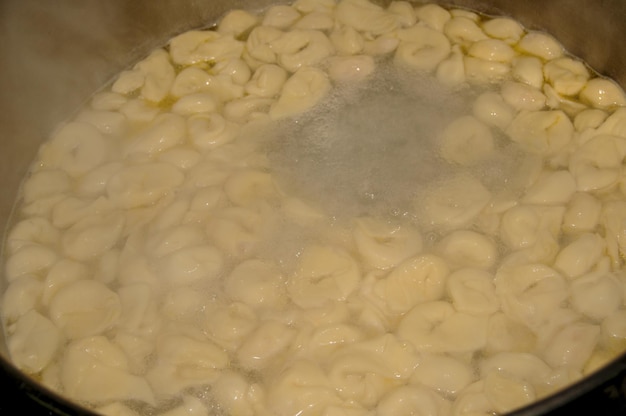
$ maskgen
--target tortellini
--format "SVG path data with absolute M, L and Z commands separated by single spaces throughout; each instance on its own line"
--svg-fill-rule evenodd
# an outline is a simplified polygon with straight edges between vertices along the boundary
M 217 24 L 180 33 L 115 78 L 43 144 L 23 184 L 13 224 L 6 235 L 2 313 L 9 355 L 17 367 L 69 398 L 110 416 L 140 416 L 142 408 L 158 416 L 206 416 L 212 412 L 245 416 L 495 415 L 516 409 L 561 389 L 604 365 L 626 349 L 626 281 L 623 270 L 626 254 L 626 94 L 614 81 L 595 74 L 548 33 L 528 30 L 510 17 L 486 17 L 470 10 L 399 1 L 376 5 L 368 0 L 300 0 L 268 6 L 264 11 L 230 10 Z M 397 115 L 423 124 L 398 125 L 389 135 L 385 124 Z M 361 114 L 360 101 L 376 99 L 378 105 Z
M 309 246 L 302 254 L 293 275 L 287 279 L 287 290 L 292 301 L 302 307 L 311 307 L 322 306 L 329 301 L 338 301 L 345 300 L 357 287 L 361 278 L 361 273 L 357 263 L 347 252 L 323 246 Z

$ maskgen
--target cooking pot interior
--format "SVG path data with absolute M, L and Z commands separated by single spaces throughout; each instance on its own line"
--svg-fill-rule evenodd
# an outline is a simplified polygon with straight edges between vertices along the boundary
M 149 0 L 85 0 L 78 2 L 70 0 L 49 1 L 45 0 L 4 0 L 0 4 L 0 53 L 2 60 L 0 67 L 0 155 L 0 187 L 3 191 L 0 207 L 0 225 L 4 231 L 7 226 L 20 183 L 40 144 L 60 121 L 68 118 L 93 92 L 112 78 L 117 73 L 175 34 L 214 22 L 230 8 L 261 9 L 274 1 L 270 0 L 164 0 L 157 2 Z M 622 44 L 626 28 L 626 0 L 531 0 L 521 1 L 499 0 L 451 0 L 440 3 L 469 8 L 491 15 L 509 15 L 522 22 L 527 28 L 545 30 L 560 40 L 571 53 L 582 58 L 601 74 L 614 78 L 622 85 L 626 85 L 626 50 Z M 8 361 L 4 335 L 0 333 L 0 360 Z M 0 291 L 4 292 L 4 281 L 0 278 Z

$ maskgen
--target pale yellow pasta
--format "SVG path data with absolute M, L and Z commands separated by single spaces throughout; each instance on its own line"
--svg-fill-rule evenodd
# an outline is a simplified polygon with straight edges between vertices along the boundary
M 52 224 L 59 229 L 65 229 L 86 218 L 95 214 L 103 214 L 112 211 L 112 205 L 109 200 L 103 197 L 99 197 L 94 200 L 90 199 L 80 199 L 70 196 L 58 202 L 54 207 L 51 214 L 52 220 Z
M 261 24 L 265 26 L 274 27 L 281 29 L 286 29 L 293 25 L 296 21 L 300 19 L 301 15 L 296 9 L 288 5 L 276 5 L 269 7 L 265 12 Z
M 249 259 L 237 265 L 228 276 L 224 279 L 224 291 L 232 300 L 254 306 L 278 307 L 286 302 L 286 294 L 284 288 L 284 278 L 280 269 L 274 264 L 266 260 L 254 259 Z
M 255 414 L 254 399 L 254 388 L 244 376 L 232 370 L 227 370 L 222 373 L 212 386 L 212 394 L 219 406 L 231 414 L 243 416 L 252 416 Z
M 70 283 L 82 279 L 87 279 L 90 275 L 90 268 L 82 263 L 67 259 L 59 259 L 49 270 L 43 282 L 42 294 L 41 299 L 42 304 L 48 306 L 51 299 L 58 290 L 60 288 Z
M 224 262 L 222 253 L 213 247 L 206 245 L 186 247 L 165 256 L 155 263 L 159 267 L 157 273 L 164 281 L 174 285 L 185 285 L 200 281 L 209 281 L 215 279 L 222 270 L 223 262 Z
M 462 17 L 470 20 L 475 22 L 479 22 L 481 20 L 481 16 L 476 12 L 475 11 L 464 8 L 451 8 L 450 13 L 452 17 Z
M 450 271 L 447 265 L 440 257 L 430 254 L 424 254 L 412 257 L 402 262 L 390 272 L 387 276 L 376 283 L 374 287 L 374 292 L 386 305 L 389 311 L 401 314 L 407 312 L 416 305 L 423 302 L 439 300 L 445 292 L 446 280 Z
M 63 235 L 60 244 L 63 254 L 72 259 L 80 261 L 87 261 L 92 260 L 103 254 L 112 248 L 117 242 L 123 230 L 125 219 L 119 212 L 114 211 L 110 213 L 95 213 L 80 220 L 67 229 Z
M 624 238 L 626 231 L 624 220 L 626 205 L 625 201 L 611 201 L 604 204 L 602 208 L 600 224 L 605 228 L 605 236 L 607 253 L 611 260 L 614 267 L 620 267 L 623 263 L 623 256 L 626 251 L 626 241 Z
M 161 312 L 166 318 L 173 319 L 187 319 L 194 315 L 199 310 L 203 308 L 205 303 L 204 295 L 192 286 L 181 286 L 183 285 L 172 288 L 164 295 L 161 306 Z
M 328 31 L 332 30 L 335 26 L 335 21 L 334 16 L 330 13 L 323 11 L 314 11 L 302 16 L 293 26 L 294 29 L 314 30 Z
M 279 66 L 274 64 L 265 64 L 256 69 L 250 81 L 245 85 L 245 89 L 248 94 L 264 97 L 273 97 L 278 95 L 288 76 L 287 72 Z
M 236 40 L 232 35 L 222 34 L 215 31 L 205 31 L 191 30 L 175 37 L 169 42 L 169 52 L 174 63 L 181 65 L 188 65 L 210 61 L 217 62 L 239 57 L 243 51 L 244 46 L 243 42 Z
M 420 200 L 420 204 L 426 216 L 426 221 L 436 226 L 440 226 L 453 228 L 460 227 L 470 224 L 488 203 L 491 197 L 490 191 L 477 179 L 468 175 L 461 175 L 445 180 L 435 188 L 427 191 L 424 200 Z
M 298 0 L 257 11 L 231 10 L 211 29 L 195 29 L 179 34 L 119 76 L 45 142 L 23 186 L 16 224 L 6 236 L 6 283 L 2 307 L 8 350 L 16 366 L 60 393 L 105 415 L 137 416 L 139 407 L 159 416 L 207 416 L 212 412 L 245 416 L 371 416 L 376 415 L 491 416 L 513 410 L 562 389 L 610 361 L 626 348 L 624 259 L 626 255 L 626 182 L 623 165 L 626 149 L 626 95 L 614 81 L 596 76 L 549 34 L 527 30 L 510 17 L 489 18 L 467 9 L 394 1 L 383 5 L 366 0 Z M 324 152 L 368 164 L 377 151 L 369 142 L 329 143 L 319 104 L 349 123 L 354 123 L 343 99 L 362 101 L 363 87 L 399 88 L 377 75 L 394 76 L 422 93 L 422 85 L 406 79 L 417 71 L 434 82 L 433 98 L 442 99 L 446 110 L 420 115 L 438 125 L 419 143 L 426 156 L 415 163 L 429 177 L 423 184 L 406 175 L 406 188 L 382 189 L 378 206 L 344 204 L 331 190 L 353 200 L 351 178 L 327 163 Z M 381 149 L 403 152 L 404 142 L 380 143 Z M 316 183 L 321 193 L 313 196 L 302 178 Z M 397 111 L 383 101 L 375 116 Z M 330 176 L 318 181 L 306 163 Z M 315 154 L 289 154 L 291 144 Z M 361 135 L 375 125 L 355 121 L 366 130 L 350 129 Z M 317 196 L 329 197 L 333 205 L 318 204 Z M 307 136 L 310 121 L 322 128 Z
M 315 328 L 307 341 L 307 348 L 311 349 L 311 353 L 313 357 L 323 357 L 343 346 L 360 342 L 365 340 L 366 336 L 363 330 L 356 326 L 339 323 L 340 324 L 330 324 Z
M 460 229 L 452 232 L 446 235 L 438 242 L 436 250 L 446 260 L 448 265 L 453 268 L 466 267 L 488 270 L 494 265 L 497 259 L 497 249 L 495 243 L 485 235 L 474 231 Z
M 483 348 L 486 342 L 488 318 L 484 316 L 478 316 L 457 312 L 451 304 L 445 301 L 432 301 L 419 304 L 405 314 L 398 324 L 397 333 L 399 338 L 410 342 L 417 351 L 421 352 L 444 353 L 442 352 L 455 353 L 470 352 Z
M 568 203 L 576 191 L 577 186 L 573 176 L 568 170 L 556 170 L 558 171 L 544 172 L 531 187 L 527 189 L 521 200 L 522 203 L 532 205 L 559 205 Z
M 463 268 L 449 274 L 446 285 L 446 291 L 455 309 L 461 312 L 472 314 L 492 314 L 498 311 L 500 307 L 500 301 L 496 294 L 492 274 L 483 270 L 468 268 Z
M 222 17 L 217 27 L 217 31 L 224 34 L 231 34 L 235 36 L 239 36 L 253 27 L 258 24 L 258 16 L 245 10 L 236 9 L 230 11 Z
M 60 374 L 60 379 L 66 395 L 75 400 L 96 404 L 109 402 L 113 400 L 127 400 L 132 399 L 154 405 L 155 401 L 154 393 L 146 380 L 129 372 L 127 359 L 124 352 L 103 336 L 96 336 L 78 339 L 70 343 L 67 347 L 61 363 Z M 83 377 L 87 370 L 91 373 L 92 377 Z
M 473 104 L 473 115 L 479 120 L 488 125 L 495 126 L 502 130 L 506 129 L 513 119 L 515 115 L 514 110 L 508 105 L 500 94 L 493 92 L 486 92 L 477 97 Z
M 405 27 L 415 25 L 417 21 L 417 17 L 413 5 L 407 1 L 392 1 L 389 5 L 387 10 L 395 16 L 401 27 Z
M 118 322 L 122 311 L 122 307 L 119 295 L 111 290 L 105 285 L 96 281 L 83 279 L 71 283 L 59 289 L 50 301 L 49 312 L 51 319 L 63 332 L 69 338 L 76 339 L 100 334 L 109 329 Z
M 602 207 L 600 201 L 592 195 L 582 192 L 577 192 L 572 197 L 569 202 L 563 217 L 563 230 L 569 232 L 580 232 L 591 231 L 596 227 L 599 222 Z
M 421 251 L 423 245 L 422 238 L 418 230 L 413 225 L 409 224 L 403 225 L 386 222 L 372 218 L 359 218 L 356 222 L 353 234 L 357 249 L 363 262 L 372 267 L 380 269 L 387 269 L 396 265 Z
M 554 267 L 562 272 L 566 276 L 570 278 L 575 278 L 580 276 L 589 271 L 599 260 L 603 254 L 605 246 L 604 240 L 598 235 L 594 233 L 584 233 L 562 248 L 555 260 Z
M 144 80 L 141 90 L 141 96 L 147 100 L 153 102 L 159 102 L 166 98 L 173 83 L 175 78 L 175 70 L 169 59 L 169 54 L 165 51 L 161 49 L 157 49 L 146 58 L 135 66 L 136 70 L 143 74 Z
M 525 53 L 536 56 L 545 60 L 550 60 L 560 58 L 564 53 L 564 48 L 559 42 L 550 35 L 544 32 L 530 31 L 524 35 L 517 45 L 518 48 Z
M 341 26 L 336 28 L 330 33 L 329 38 L 337 52 L 346 55 L 353 55 L 359 53 L 363 50 L 365 42 L 364 37 L 351 26 Z
M 450 413 L 454 416 L 487 416 L 492 415 L 496 412 L 494 406 L 484 393 L 484 380 L 480 380 L 472 384 L 462 391 L 458 398 L 454 402 Z
M 483 377 L 491 373 L 496 373 L 505 374 L 518 380 L 528 382 L 535 388 L 548 381 L 552 375 L 553 370 L 549 365 L 536 355 L 523 352 L 501 352 L 490 357 L 484 360 L 480 367 L 480 371 Z
M 337 4 L 334 12 L 337 20 L 343 24 L 350 26 L 359 31 L 372 33 L 374 35 L 379 35 L 390 32 L 398 27 L 398 23 L 393 14 L 386 11 L 381 7 L 366 0 L 340 0 Z
M 261 240 L 263 232 L 264 222 L 266 219 L 263 215 L 248 208 L 231 208 L 211 217 L 206 227 L 206 232 L 210 237 L 216 247 L 233 256 L 237 257 L 242 256 L 250 252 Z
M 185 226 L 182 224 L 186 214 L 190 208 L 190 202 L 188 198 L 183 197 L 172 201 L 168 204 L 164 204 L 161 210 L 152 218 L 152 222 L 150 225 L 150 234 L 157 239 L 159 238 L 169 231 L 177 230 L 177 226 L 185 235 Z M 150 241 L 152 238 L 148 237 L 146 241 Z
M 186 335 L 174 334 L 166 334 L 159 339 L 156 348 L 155 365 L 146 373 L 146 378 L 155 392 L 168 396 L 175 395 L 188 387 L 208 385 L 218 378 L 220 371 L 228 365 L 229 359 L 225 351 L 208 340 L 198 340 Z
M 549 111 L 522 111 L 515 117 L 506 132 L 513 141 L 520 144 L 523 148 L 529 152 L 544 155 L 554 154 L 562 149 L 570 142 L 574 128 L 568 116 L 563 112 L 559 110 L 553 110 Z
M 52 169 L 57 168 L 63 170 L 73 177 L 78 177 L 95 168 L 105 162 L 109 156 L 110 149 L 106 140 L 100 132 L 93 125 L 83 122 L 74 121 L 64 125 L 51 139 L 43 145 L 39 152 L 39 157 L 41 161 L 41 166 Z
M 106 193 L 106 186 L 109 179 L 112 176 L 123 168 L 123 164 L 120 162 L 110 162 L 102 165 L 87 173 L 80 178 L 76 186 L 76 192 L 85 197 L 95 197 Z
M 363 406 L 368 407 L 375 405 L 383 396 L 395 386 L 400 385 L 400 381 L 396 380 L 394 376 L 380 359 L 380 355 L 363 352 L 352 352 L 337 355 L 332 358 L 329 374 L 329 385 L 343 400 L 356 402 Z
M 484 22 L 482 26 L 483 31 L 492 38 L 500 39 L 511 45 L 516 44 L 524 34 L 524 29 L 520 23 L 510 18 L 504 17 L 495 17 Z
M 405 416 L 413 415 L 416 416 L 438 416 L 448 414 L 450 405 L 447 400 L 428 389 L 421 386 L 402 386 L 393 390 L 384 396 L 380 401 L 376 409 L 378 414 Z
M 511 74 L 515 80 L 522 82 L 538 89 L 541 89 L 544 83 L 543 64 L 539 58 L 532 56 L 527 56 L 523 55 L 516 58 L 513 62 Z
M 127 102 L 127 98 L 123 95 L 110 91 L 101 91 L 96 93 L 95 93 L 90 102 L 90 106 L 95 110 L 102 111 L 110 111 L 119 110 L 121 106 Z
M 557 332 L 549 342 L 542 354 L 546 362 L 555 368 L 561 366 L 565 366 L 574 370 L 581 370 L 589 358 L 600 336 L 600 326 L 588 323 L 576 322 L 567 325 Z
M 133 374 L 145 374 L 149 366 L 150 359 L 153 355 L 155 349 L 153 333 L 160 327 L 157 326 L 141 328 L 142 334 L 132 334 L 122 331 L 117 331 L 111 340 L 115 346 L 120 348 L 126 355 L 128 360 L 128 365 L 129 371 Z
M 446 161 L 453 163 L 457 163 L 464 166 L 472 166 L 489 159 L 494 156 L 495 148 L 494 139 L 489 127 L 477 119 L 472 116 L 464 116 L 454 120 L 451 124 L 447 125 L 440 138 L 441 154 Z
M 544 74 L 548 82 L 552 84 L 556 91 L 560 94 L 572 96 L 580 92 L 585 87 L 590 75 L 588 70 L 582 62 L 569 58 L 559 58 L 547 62 L 544 67 Z
M 504 41 L 497 39 L 483 39 L 475 42 L 470 46 L 467 53 L 471 56 L 488 61 L 505 62 L 511 62 L 516 55 L 516 52 Z
M 232 174 L 226 181 L 224 185 L 224 189 L 225 193 L 231 202 L 238 206 L 251 206 L 258 202 L 267 200 L 276 195 L 276 191 L 272 176 L 267 172 L 252 170 L 240 170 Z
M 94 110 L 83 110 L 76 117 L 76 121 L 85 122 L 92 125 L 98 129 L 102 134 L 119 137 L 128 132 L 128 123 L 126 117 L 122 114 L 116 111 Z
M 499 232 L 500 237 L 510 248 L 517 249 L 531 247 L 539 243 L 547 236 L 555 236 L 559 233 L 562 220 L 565 209 L 561 207 L 549 207 L 522 205 L 511 207 L 503 214 Z
M 299 306 L 307 308 L 321 306 L 330 301 L 344 300 L 356 289 L 361 278 L 360 271 L 356 262 L 346 251 L 329 246 L 312 245 L 306 248 L 300 256 L 299 261 L 293 274 L 287 279 L 287 290 L 292 301 Z
M 438 81 L 447 86 L 457 86 L 466 81 L 465 66 L 463 58 L 463 54 L 457 44 L 452 46 L 450 55 L 440 63 L 436 70 L 436 77 Z
M 233 100 L 225 104 L 223 108 L 223 114 L 226 119 L 234 122 L 244 124 L 247 122 L 266 119 L 270 106 L 276 101 L 272 98 L 258 97 L 249 95 L 244 97 Z
M 626 139 L 621 137 L 601 134 L 592 138 L 577 148 L 570 158 L 569 164 L 569 168 L 576 180 L 578 191 L 591 191 L 605 189 L 615 184 L 621 178 L 621 166 L 622 160 L 626 152 L 624 146 Z
M 160 112 L 161 109 L 142 99 L 136 98 L 128 101 L 120 108 L 120 112 L 124 114 L 130 122 L 138 122 L 142 123 L 152 121 Z
M 40 304 L 44 287 L 42 283 L 35 276 L 27 274 L 19 277 L 12 281 L 6 289 L 2 298 L 2 319 L 4 323 L 9 324 L 14 322 L 23 315 L 32 310 L 37 310 Z
M 505 102 L 518 111 L 524 110 L 531 111 L 537 111 L 542 109 L 546 104 L 546 96 L 539 90 L 527 84 L 511 81 L 507 81 L 503 83 L 501 90 L 501 94 Z
M 330 83 L 325 73 L 317 69 L 309 67 L 305 67 L 298 70 L 286 81 L 277 102 L 271 105 L 269 113 L 272 119 L 279 119 L 301 113 L 311 108 L 326 96 L 330 88 Z
M 610 317 L 617 312 L 623 302 L 623 295 L 620 289 L 619 283 L 615 277 L 609 274 L 589 273 L 576 279 L 571 285 L 570 302 L 575 310 L 593 319 L 599 320 Z
M 368 55 L 377 56 L 383 56 L 390 53 L 394 52 L 397 48 L 400 41 L 395 36 L 391 35 L 383 35 L 371 40 L 366 40 L 364 45 L 363 52 Z
M 235 124 L 224 119 L 222 115 L 215 113 L 209 114 L 199 114 L 192 116 L 187 119 L 187 130 L 189 138 L 195 147 L 202 151 L 204 151 L 212 149 L 232 141 L 236 137 L 237 128 Z
M 484 379 L 484 393 L 486 398 L 492 405 L 495 410 L 500 413 L 506 413 L 531 403 L 536 399 L 536 394 L 532 385 L 526 381 L 518 379 L 509 375 L 498 372 L 490 372 Z
M 282 36 L 283 32 L 280 30 L 275 28 L 264 26 L 256 26 L 248 36 L 246 42 L 246 51 L 251 57 L 263 63 L 276 63 L 276 54 L 273 50 L 271 44 Z
M 509 76 L 510 70 L 510 65 L 507 63 L 485 60 L 471 56 L 466 56 L 463 58 L 467 80 L 471 83 L 482 85 L 496 83 L 500 82 Z
M 451 50 L 450 40 L 440 32 L 425 26 L 416 25 L 410 28 L 398 31 L 398 37 L 401 40 L 396 50 L 394 57 L 394 62 L 398 65 L 413 69 L 425 71 L 432 71 L 448 56 Z
M 46 272 L 56 262 L 59 257 L 55 251 L 44 245 L 32 243 L 23 246 L 9 257 L 6 261 L 5 268 L 5 274 L 7 281 L 12 282 L 20 277 L 30 275 L 37 275 Z
M 156 117 L 145 130 L 141 131 L 137 136 L 130 140 L 124 151 L 126 155 L 132 155 L 144 153 L 150 156 L 159 153 L 183 142 L 185 135 L 185 122 L 184 118 L 176 114 L 170 113 L 165 113 Z
M 309 13 L 317 11 L 320 12 L 326 12 L 330 13 L 333 12 L 336 5 L 336 0 L 297 0 L 293 3 L 293 7 L 303 13 Z
M 219 345 L 229 350 L 233 350 L 239 347 L 243 341 L 245 337 L 258 327 L 258 320 L 255 311 L 248 305 L 238 302 L 233 302 L 227 305 L 210 306 L 205 308 L 206 313 L 206 317 L 203 323 L 203 327 L 210 338 Z
M 238 92 L 241 91 L 236 87 L 245 85 L 250 79 L 252 75 L 252 70 L 244 60 L 240 58 L 233 58 L 225 61 L 217 62 L 211 69 L 211 73 L 216 75 L 220 78 L 224 78 L 228 81 L 232 82 L 232 88 Z
M 170 164 L 155 162 L 143 164 L 126 166 L 112 176 L 107 183 L 106 190 L 108 197 L 121 208 L 135 208 L 153 204 L 162 198 L 169 192 L 183 182 L 184 176 L 179 170 Z
M 54 227 L 48 219 L 41 217 L 30 217 L 20 221 L 13 226 L 6 237 L 5 248 L 11 254 L 17 251 L 24 246 L 34 243 L 45 245 L 54 245 L 59 241 L 60 235 L 60 231 Z
M 205 416 L 209 414 L 209 410 L 207 405 L 204 401 L 197 397 L 192 395 L 184 395 L 182 398 L 182 404 L 174 408 L 158 414 L 161 416 Z
M 444 27 L 446 22 L 451 19 L 451 15 L 449 11 L 442 7 L 436 4 L 425 4 L 416 8 L 416 14 L 419 21 L 424 23 L 435 30 L 442 31 Z
M 119 402 L 115 402 L 102 406 L 96 407 L 94 410 L 99 414 L 106 416 L 138 416 L 138 413 L 133 410 L 127 406 Z
M 605 343 L 610 350 L 615 353 L 623 351 L 626 346 L 626 321 L 623 319 L 626 318 L 626 312 L 624 309 L 620 309 L 619 311 L 603 320 L 601 324 L 601 338 L 603 343 Z
M 172 112 L 181 115 L 190 115 L 198 113 L 205 113 L 215 111 L 217 107 L 216 101 L 211 94 L 203 93 L 196 93 L 187 95 L 179 99 L 172 107 Z
M 284 361 L 285 350 L 289 348 L 295 335 L 295 331 L 284 324 L 276 321 L 267 321 L 260 324 L 243 342 L 237 351 L 236 356 L 238 365 L 247 370 L 260 370 L 268 367 L 273 364 L 273 361 Z
M 497 312 L 489 317 L 486 350 L 491 353 L 514 352 L 529 352 L 534 351 L 537 339 L 533 331 L 525 325 L 501 312 Z
M 111 88 L 113 92 L 120 95 L 124 95 L 129 94 L 137 90 L 143 86 L 145 79 L 145 74 L 135 68 L 134 69 L 122 71 L 117 77 Z
M 574 123 L 575 129 L 579 132 L 586 132 L 592 129 L 595 129 L 602 125 L 609 115 L 605 111 L 598 109 L 588 108 L 581 111 L 574 117 Z
M 121 307 L 121 312 L 117 326 L 131 333 L 143 333 L 148 332 L 158 326 L 160 318 L 157 311 L 156 294 L 150 285 L 143 283 L 133 283 L 119 288 L 117 292 Z
M 610 134 L 626 138 L 626 108 L 617 108 L 612 114 L 608 115 L 602 124 L 598 128 L 598 132 L 605 134 Z
M 474 371 L 470 365 L 460 360 L 447 355 L 426 353 L 420 355 L 418 363 L 411 376 L 411 383 L 427 386 L 442 394 L 453 397 L 464 388 L 474 381 Z
M 453 17 L 444 24 L 443 31 L 450 40 L 451 42 L 459 44 L 464 47 L 468 47 L 473 43 L 478 41 L 487 39 L 488 38 L 475 21 L 465 16 L 456 16 L 458 17 Z
M 320 367 L 307 360 L 299 360 L 290 364 L 276 379 L 268 388 L 267 395 L 267 406 L 270 414 L 278 416 L 286 416 L 296 414 L 304 416 L 311 416 L 317 414 L 332 405 L 338 405 L 342 402 L 330 384 L 328 377 Z
M 585 86 L 580 92 L 580 100 L 596 108 L 605 109 L 614 108 L 618 106 L 626 106 L 626 94 L 614 81 L 599 77 L 589 80 Z
M 536 328 L 556 310 L 567 297 L 566 280 L 555 270 L 543 264 L 528 264 L 526 265 L 503 267 L 496 273 L 495 280 L 496 292 L 501 298 L 502 310 L 508 315 L 518 320 L 532 328 Z
M 587 106 L 579 102 L 573 97 L 569 97 L 558 93 L 552 85 L 548 84 L 544 84 L 543 88 L 543 92 L 546 98 L 546 105 L 550 108 L 560 108 L 571 117 L 588 108 Z

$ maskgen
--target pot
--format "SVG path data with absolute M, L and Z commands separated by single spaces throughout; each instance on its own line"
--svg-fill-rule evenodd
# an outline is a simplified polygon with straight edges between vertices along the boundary
M 0 141 L 0 188 L 4 190 L 0 206 L 0 225 L 6 229 L 21 181 L 35 155 L 36 150 L 59 122 L 68 118 L 98 88 L 109 81 L 114 75 L 175 34 L 216 21 L 226 11 L 233 8 L 261 8 L 275 1 L 269 0 L 162 0 L 157 3 L 149 0 L 85 0 L 78 2 L 67 0 L 5 0 L 0 3 L 0 54 L 2 61 L 0 68 L 0 125 L 2 129 Z M 491 15 L 511 15 L 530 29 L 545 30 L 555 36 L 573 54 L 582 58 L 601 74 L 608 76 L 626 86 L 626 50 L 621 42 L 626 34 L 626 0 L 528 0 L 524 1 L 490 0 L 453 0 L 444 3 L 469 8 Z M 575 411 L 606 415 L 626 414 L 626 354 L 602 370 L 562 392 L 515 412 L 516 416 L 570 414 Z M 0 414 L 18 406 L 20 414 L 39 415 L 88 415 L 92 413 L 57 396 L 22 374 L 10 363 L 4 337 L 0 333 L 0 375 L 4 392 L 0 407 Z M 0 278 L 0 292 L 4 292 L 4 281 Z

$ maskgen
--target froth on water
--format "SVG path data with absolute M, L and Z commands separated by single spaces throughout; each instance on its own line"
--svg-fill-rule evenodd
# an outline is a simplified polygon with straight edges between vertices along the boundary
M 447 176 L 467 171 L 479 176 L 483 182 L 492 186 L 502 184 L 515 164 L 516 151 L 507 150 L 504 138 L 494 132 L 500 152 L 494 157 L 470 168 L 449 163 L 440 156 L 439 139 L 446 126 L 459 117 L 472 113 L 472 104 L 482 89 L 470 87 L 451 89 L 440 84 L 431 76 L 402 70 L 390 64 L 381 64 L 369 81 L 355 85 L 351 84 L 335 88 L 323 104 L 305 115 L 282 124 L 269 151 L 269 156 L 276 170 L 275 175 L 279 184 L 288 192 L 326 211 L 329 216 L 340 219 L 366 215 L 413 217 L 414 200 L 421 192 Z

